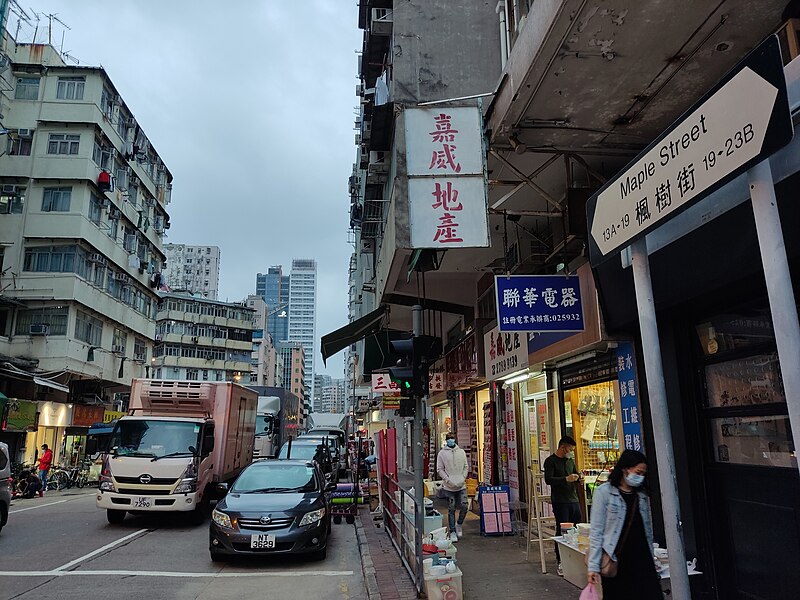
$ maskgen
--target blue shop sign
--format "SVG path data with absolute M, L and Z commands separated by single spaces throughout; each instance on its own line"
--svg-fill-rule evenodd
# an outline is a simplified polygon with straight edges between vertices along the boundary
M 633 345 L 629 342 L 620 342 L 616 348 L 618 382 L 619 382 L 622 430 L 624 448 L 643 452 L 643 446 L 641 432 L 640 411 Z
M 515 275 L 513 276 L 497 276 L 495 280 L 497 299 L 498 324 L 501 331 L 572 332 L 584 331 L 584 323 L 579 281 L 579 276 L 549 275 Z

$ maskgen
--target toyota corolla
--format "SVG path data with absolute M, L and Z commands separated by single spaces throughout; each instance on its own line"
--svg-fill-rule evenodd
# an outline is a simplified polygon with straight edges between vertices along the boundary
M 293 554 L 308 554 L 321 561 L 326 555 L 331 519 L 326 492 L 335 489 L 335 484 L 327 484 L 318 466 L 308 460 L 281 460 L 256 461 L 244 469 L 228 491 L 222 483 L 220 489 L 228 492 L 213 510 L 210 528 L 210 558 L 215 561 L 238 555 Z

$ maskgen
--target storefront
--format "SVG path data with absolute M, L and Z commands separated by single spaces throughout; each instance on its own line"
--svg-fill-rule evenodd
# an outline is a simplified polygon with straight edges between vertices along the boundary
M 33 464 L 38 458 L 40 447 L 46 443 L 53 452 L 53 464 L 60 464 L 68 459 L 65 434 L 66 428 L 71 426 L 73 405 L 55 402 L 38 402 L 38 429 L 34 432 L 28 433 L 26 443 L 25 462 Z
M 93 424 L 100 422 L 104 419 L 105 413 L 104 407 L 100 405 L 89 405 L 75 404 L 73 408 L 71 425 L 65 429 L 64 454 L 61 461 L 64 466 L 80 466 L 81 462 L 85 456 L 86 440 L 89 429 Z
M 0 402 L 0 440 L 9 446 L 12 462 L 17 463 L 25 463 L 26 441 L 28 433 L 36 430 L 37 406 L 35 402 L 13 398 L 3 398 Z

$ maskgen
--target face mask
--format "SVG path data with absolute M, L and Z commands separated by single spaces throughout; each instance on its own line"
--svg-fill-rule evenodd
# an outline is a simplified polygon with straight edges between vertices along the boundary
M 625 473 L 625 479 L 628 484 L 633 487 L 639 487 L 643 482 L 645 477 L 643 475 L 635 473 Z
M 447 439 L 446 441 L 446 445 L 450 448 L 454 448 L 456 445 L 456 441 L 453 439 Z
M 571 451 L 566 454 L 566 458 L 569 459 L 573 459 L 575 458 L 575 454 L 574 451 Z

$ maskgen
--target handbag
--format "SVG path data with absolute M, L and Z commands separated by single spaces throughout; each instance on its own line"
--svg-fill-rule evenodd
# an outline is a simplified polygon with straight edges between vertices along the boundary
M 618 563 L 603 549 L 601 559 L 600 574 L 602 577 L 611 578 L 616 577 L 618 570 Z M 639 495 L 637 493 L 635 497 L 633 508 L 627 516 L 627 523 L 624 531 L 616 548 L 616 552 L 619 553 L 624 545 L 631 527 L 634 516 L 638 510 Z M 588 562 L 589 552 L 585 556 L 585 561 L 588 567 Z

